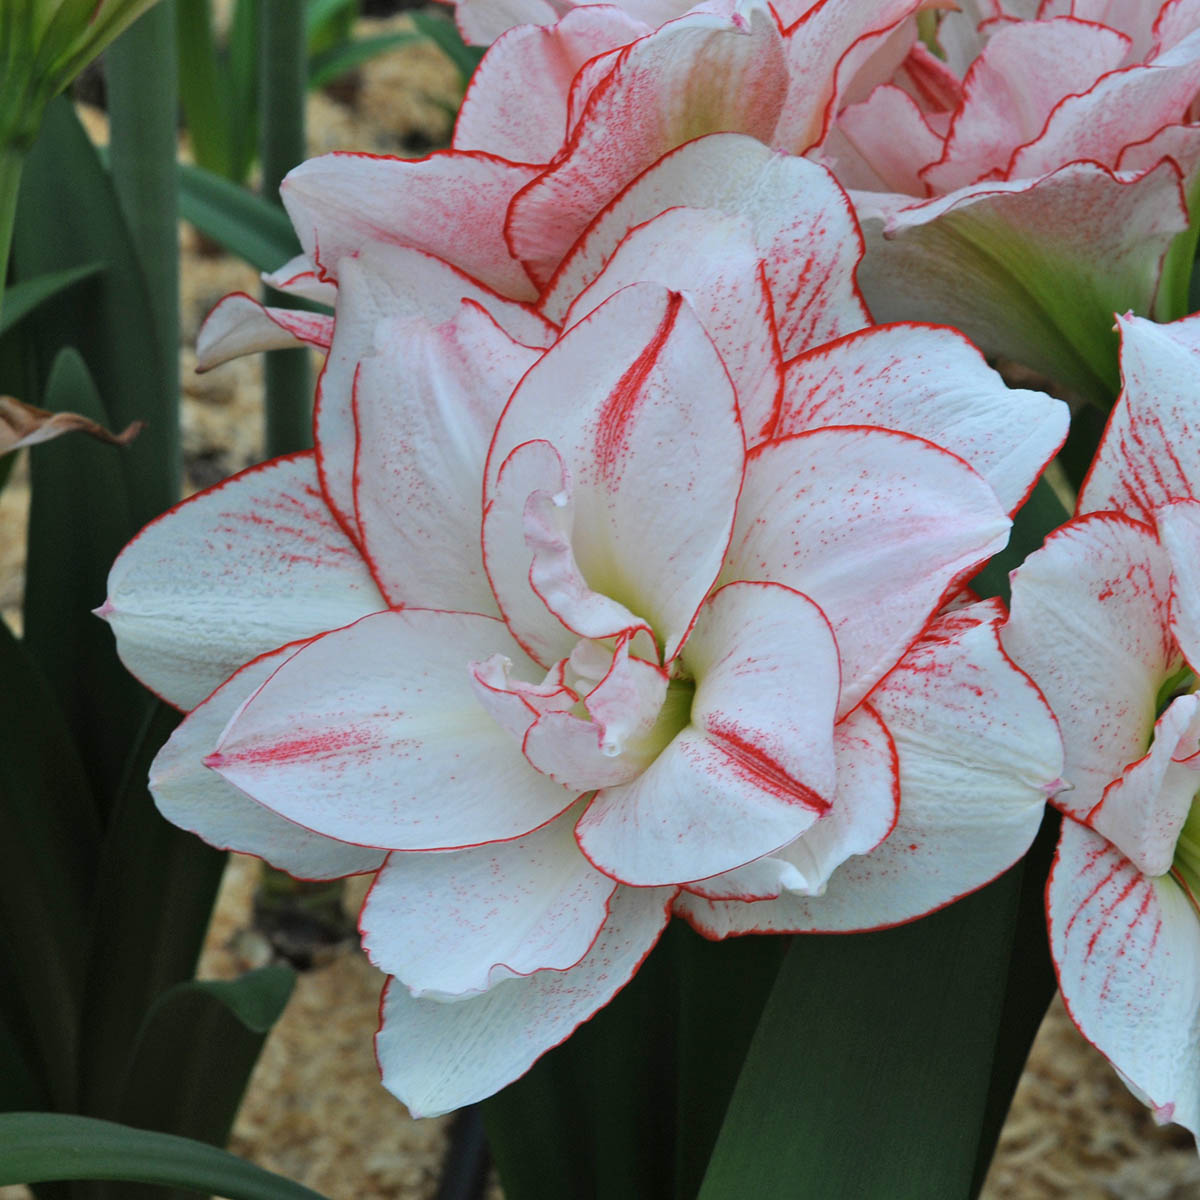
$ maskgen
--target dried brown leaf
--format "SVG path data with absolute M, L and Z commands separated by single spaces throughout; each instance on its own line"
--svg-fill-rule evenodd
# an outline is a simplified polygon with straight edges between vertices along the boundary
M 67 433 L 81 432 L 109 444 L 126 445 L 134 439 L 144 426 L 144 422 L 134 421 L 118 434 L 114 434 L 95 422 L 79 414 L 68 412 L 52 412 L 34 407 L 12 397 L 0 395 L 0 455 L 6 454 L 19 448 L 47 441 Z

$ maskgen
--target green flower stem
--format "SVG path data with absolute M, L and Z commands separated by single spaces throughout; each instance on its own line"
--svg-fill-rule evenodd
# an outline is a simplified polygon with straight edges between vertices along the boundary
M 0 150 L 0 314 L 3 309 L 3 293 L 7 275 L 8 264 L 24 157 L 20 151 L 12 147 L 5 147 Z
M 154 319 L 153 339 L 161 361 L 161 383 L 156 411 L 141 414 L 147 425 L 140 438 L 152 444 L 155 479 L 146 482 L 157 510 L 168 508 L 180 494 L 182 459 L 179 429 L 179 370 L 178 190 L 176 168 L 177 84 L 173 4 L 159 4 L 142 16 L 111 46 L 106 61 L 111 132 L 110 161 L 114 185 L 140 261 Z
M 277 203 L 282 177 L 305 157 L 305 108 L 307 73 L 304 6 L 293 0 L 260 0 L 260 157 L 262 169 L 262 195 Z M 308 349 L 271 352 L 265 359 L 266 450 L 269 457 L 309 447 L 312 443 L 312 381 Z M 264 303 L 289 305 L 295 302 L 266 287 L 263 294 Z

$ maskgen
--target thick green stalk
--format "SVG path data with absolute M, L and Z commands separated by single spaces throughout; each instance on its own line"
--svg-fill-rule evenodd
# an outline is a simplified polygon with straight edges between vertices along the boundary
M 277 201 L 282 177 L 305 157 L 305 105 L 307 74 L 304 7 L 295 0 L 260 0 L 260 157 L 262 168 L 262 193 L 268 200 Z M 312 443 L 312 379 L 307 349 L 268 353 L 265 360 L 266 447 L 269 457 L 309 447 Z M 269 304 L 289 304 L 289 299 L 266 287 L 263 300 Z
M 21 175 L 24 159 L 23 153 L 12 147 L 0 148 L 0 314 L 3 309 L 3 297 L 16 212 Z
M 158 4 L 136 21 L 109 49 L 106 61 L 111 133 L 110 162 L 115 189 L 139 257 L 153 314 L 153 337 L 161 359 L 163 374 L 155 411 L 142 414 L 147 426 L 140 438 L 153 446 L 154 479 L 148 482 L 156 508 L 165 509 L 177 499 L 181 485 L 182 461 L 179 431 L 179 379 L 178 375 L 179 313 L 176 146 L 177 112 L 177 78 L 173 4 Z

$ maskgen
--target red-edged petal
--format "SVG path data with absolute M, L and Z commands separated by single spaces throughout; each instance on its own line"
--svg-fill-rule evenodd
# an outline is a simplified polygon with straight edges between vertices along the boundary
M 203 372 L 237 357 L 252 353 L 308 345 L 327 351 L 332 337 L 334 318 L 320 314 L 265 306 L 245 293 L 235 292 L 223 298 L 208 315 L 197 336 L 197 372 Z
M 550 320 L 562 321 L 574 299 L 599 275 L 629 231 L 672 207 L 708 208 L 749 222 L 766 271 L 782 351 L 786 359 L 812 346 L 864 327 L 870 322 L 855 283 L 855 271 L 862 254 L 862 240 L 848 198 L 826 170 L 804 159 L 776 153 L 752 138 L 737 134 L 716 134 L 695 140 L 662 157 L 601 211 L 555 274 L 539 304 Z
M 362 362 L 354 391 L 357 445 L 355 506 L 366 555 L 381 587 L 391 604 L 492 613 L 496 606 L 483 565 L 480 541 L 480 497 L 487 452 L 500 414 L 518 380 L 540 354 L 512 340 L 479 305 L 466 301 L 455 318 L 438 326 L 420 317 L 390 322 L 380 334 L 381 353 Z
M 565 1040 L 580 1025 L 608 1003 L 631 978 L 652 949 L 667 922 L 672 889 L 615 889 L 608 916 L 588 954 L 568 971 L 542 970 L 527 977 L 504 980 L 483 994 L 454 1001 L 414 998 L 399 982 L 391 981 L 385 990 L 376 1050 L 385 1086 L 403 1102 L 414 1116 L 433 1116 L 481 1100 L 522 1075 L 545 1052 Z
M 1056 531 L 1012 575 L 1011 617 L 1003 632 L 1005 648 L 1040 686 L 1059 721 L 1066 749 L 1065 777 L 1073 789 L 1059 795 L 1055 804 L 1082 821 L 1099 802 L 1107 786 L 1146 751 L 1153 728 L 1158 689 L 1180 664 L 1168 624 L 1170 564 L 1150 528 L 1114 514 L 1097 514 L 1073 521 Z
M 915 320 L 954 325 L 987 353 L 1021 362 L 1063 383 L 1095 394 L 1112 386 L 1098 375 L 1113 358 L 1110 314 L 1131 309 L 1150 311 L 1157 293 L 1163 259 L 1175 236 L 1188 226 L 1179 168 L 1168 160 L 1143 173 L 1115 175 L 1094 162 L 1076 162 L 1034 180 L 977 184 L 939 199 L 898 208 L 892 199 L 854 192 L 868 250 L 857 279 L 877 321 Z
M 1069 421 L 1067 406 L 1043 393 L 1006 387 L 1000 376 L 988 367 L 981 353 L 958 331 L 943 327 L 899 325 L 873 328 L 815 349 L 787 364 L 783 405 L 775 433 L 780 436 L 829 425 L 875 425 L 924 437 L 962 457 L 991 484 L 1005 509 L 1011 512 L 1022 503 L 1045 466 L 1064 441 Z
M 924 196 L 927 192 L 919 173 L 923 166 L 936 160 L 942 151 L 943 141 L 930 126 L 915 101 L 894 85 L 884 84 L 873 90 L 867 99 L 842 111 L 820 150 L 819 159 L 832 169 L 843 187 Z
M 506 231 L 510 247 L 539 285 L 543 287 L 571 246 L 593 218 L 627 183 L 673 148 L 706 133 L 733 130 L 769 141 L 788 86 L 781 35 L 766 3 L 748 0 L 728 15 L 696 11 L 627 46 L 591 94 L 560 156 L 547 170 L 517 194 L 509 210 Z
M 283 662 L 287 661 L 304 643 L 294 643 L 257 658 L 240 669 L 186 717 L 152 762 L 148 784 L 161 814 L 174 824 L 192 832 L 218 848 L 257 855 L 275 867 L 305 879 L 330 879 L 374 870 L 382 864 L 387 852 L 330 839 L 300 826 L 263 807 L 204 765 L 233 714 Z
M 1200 667 L 1200 502 L 1182 501 L 1159 509 L 1154 513 L 1159 537 L 1170 559 L 1172 571 L 1172 590 L 1170 614 L 1171 632 L 1190 665 L 1195 669 Z
M 676 653 L 721 565 L 740 488 L 745 453 L 735 395 L 714 345 L 681 297 L 648 283 L 622 289 L 569 331 L 527 373 L 502 416 L 489 457 L 486 502 L 491 503 L 500 469 L 514 448 L 538 438 L 550 442 L 564 461 L 574 507 L 571 545 L 582 577 L 593 591 L 618 602 L 651 624 L 667 661 Z M 485 533 L 485 557 L 490 569 L 493 554 Z
M 262 273 L 263 282 L 280 291 L 332 307 L 336 303 L 337 288 L 335 283 L 322 278 L 318 267 L 310 256 L 302 253 L 298 255 L 273 272 Z
M 1068 819 L 1064 824 L 1046 893 L 1051 950 L 1066 1008 L 1084 1036 L 1106 1056 L 1137 1094 L 1153 1106 L 1159 1121 L 1176 1121 L 1195 1132 L 1200 1131 L 1200 1009 L 1195 982 L 1200 975 L 1200 929 L 1194 905 L 1172 879 L 1145 877 L 1119 850 L 1095 832 Z
M 358 540 L 359 534 L 354 508 L 353 472 L 357 443 L 353 410 L 353 385 L 361 360 L 377 352 L 395 320 L 420 316 L 435 325 L 458 318 L 464 299 L 475 302 L 514 340 L 526 346 L 544 346 L 554 338 L 554 328 L 526 306 L 503 298 L 437 258 L 409 248 L 380 246 L 366 259 L 346 259 L 342 261 L 334 339 L 317 387 L 315 424 L 319 470 L 328 501 L 345 528 Z
M 326 278 L 339 278 L 344 257 L 370 256 L 382 245 L 413 247 L 444 259 L 499 293 L 517 300 L 532 300 L 537 294 L 519 263 L 510 254 L 501 235 L 505 211 L 514 194 L 537 174 L 537 168 L 478 153 L 443 151 L 418 161 L 353 152 L 336 152 L 308 160 L 287 175 L 280 192 L 305 252 L 321 267 Z
M 800 837 L 772 855 L 710 879 L 688 884 L 686 890 L 706 899 L 751 900 L 774 899 L 784 892 L 807 896 L 822 895 L 833 872 L 850 857 L 869 853 L 891 832 L 897 821 L 900 797 L 898 756 L 889 732 L 869 704 L 862 704 L 836 726 L 834 738 L 837 778 L 836 792 L 830 809 Z
M 1109 785 L 1099 806 L 1091 813 L 1088 823 L 1129 857 L 1141 872 L 1159 876 L 1170 870 L 1178 838 L 1200 783 L 1200 697 L 1193 694 L 1175 698 L 1156 722 L 1149 750 L 1142 758 L 1126 767 L 1119 778 Z
M 1067 95 L 1050 116 L 1041 135 L 1014 154 L 1008 170 L 1008 178 L 1029 178 L 1055 169 L 1063 163 L 1085 158 L 1114 167 L 1123 146 L 1149 138 L 1164 126 L 1183 120 L 1200 87 L 1200 31 L 1191 35 L 1149 64 L 1136 66 L 1108 74 L 1082 95 Z
M 786 587 L 768 583 L 736 583 L 717 591 L 701 611 L 682 658 L 696 685 L 690 723 L 634 782 L 600 790 L 576 827 L 581 849 L 596 866 L 624 882 L 642 885 L 688 882 L 738 867 L 793 841 L 830 808 L 835 776 L 833 730 L 838 694 L 837 650 L 825 616 L 811 600 Z
M 530 24 L 509 30 L 498 39 L 474 73 L 458 115 L 453 137 L 456 151 L 484 151 L 523 163 L 547 163 L 557 154 L 567 134 L 567 103 L 573 81 L 588 59 L 652 32 L 650 26 L 612 5 L 587 5 L 571 11 L 549 29 Z
M 374 965 L 397 978 L 415 995 L 448 999 L 488 990 L 503 980 L 545 969 L 563 971 L 576 965 L 588 953 L 605 921 L 609 901 L 617 885 L 589 865 L 575 845 L 571 812 L 512 842 L 441 853 L 393 851 L 371 888 L 360 917 L 364 948 Z
M 458 848 L 520 836 L 552 819 L 571 805 L 575 797 L 531 768 L 511 735 L 478 703 L 468 665 L 499 651 L 521 664 L 527 661 L 500 621 L 480 615 L 407 609 L 376 614 L 312 642 L 282 666 L 234 717 L 209 765 L 258 801 L 308 828 L 352 842 L 408 850 Z
M 99 613 L 112 625 L 122 661 L 145 685 L 179 708 L 193 708 L 244 663 L 285 643 L 339 627 L 386 606 L 358 552 L 333 519 L 319 490 L 311 452 L 254 467 L 185 501 L 146 527 L 122 552 L 109 573 L 107 601 Z
M 586 6 L 591 0 L 456 0 L 456 19 L 464 39 L 470 44 L 489 45 L 514 26 L 526 24 L 550 25 L 578 6 Z M 633 19 L 654 28 L 691 8 L 691 0 L 621 0 L 621 7 Z
M 575 299 L 562 322 L 567 328 L 620 289 L 639 280 L 655 282 L 684 294 L 713 341 L 732 378 L 748 442 L 754 444 L 773 426 L 782 387 L 782 358 L 764 265 L 750 221 L 708 209 L 674 208 L 629 232 L 598 278 Z
M 710 938 L 750 932 L 850 931 L 897 925 L 935 910 L 989 882 L 1024 854 L 1040 825 L 1046 796 L 1061 783 L 1062 753 L 1054 719 L 1036 687 L 1002 652 L 996 632 L 997 611 L 983 605 L 939 618 L 873 695 L 871 702 L 894 739 L 900 763 L 900 806 L 897 824 L 890 835 L 870 853 L 850 858 L 835 872 L 822 896 L 792 896 L 750 904 L 685 898 L 679 905 L 691 923 Z
M 721 579 L 775 579 L 813 598 L 829 619 L 836 635 L 842 667 L 841 714 L 851 711 L 898 661 L 948 593 L 1006 543 L 1009 524 L 991 488 L 960 458 L 912 435 L 874 428 L 833 426 L 763 444 L 750 454 L 735 529 Z
M 1129 47 L 1129 39 L 1107 26 L 1065 17 L 1048 21 L 1011 23 L 995 32 L 964 78 L 964 99 L 953 119 L 941 159 L 923 170 L 922 177 L 936 193 L 945 193 L 1005 170 L 1016 148 L 1038 137 L 1053 109 L 1067 96 L 1089 90 L 1101 75 L 1120 66 Z M 1037 171 L 1016 171 L 1013 177 L 1026 177 L 1052 169 L 1073 158 L 1092 156 L 1071 154 Z
M 1200 314 L 1164 326 L 1127 314 L 1117 319 L 1121 337 L 1122 394 L 1113 410 L 1079 498 L 1078 513 L 1116 509 L 1144 522 L 1153 522 L 1155 509 L 1173 501 L 1195 498 L 1195 481 L 1200 480 L 1200 415 L 1196 412 L 1200 389 Z

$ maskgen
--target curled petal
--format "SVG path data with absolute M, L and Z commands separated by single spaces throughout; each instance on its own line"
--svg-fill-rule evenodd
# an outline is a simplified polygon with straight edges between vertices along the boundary
M 385 1085 L 417 1116 L 432 1116 L 478 1101 L 521 1076 L 543 1053 L 565 1040 L 577 1027 L 607 1003 L 627 983 L 650 952 L 666 924 L 673 889 L 615 889 L 609 914 L 588 954 L 568 971 L 540 970 L 527 977 L 504 980 L 481 995 L 450 1002 L 415 998 L 395 980 L 386 988 L 376 1049 Z
M 314 313 L 264 306 L 245 293 L 235 292 L 223 298 L 208 315 L 197 336 L 197 371 L 206 371 L 237 357 L 256 352 L 310 345 L 327 351 L 333 334 L 333 317 Z
M 336 303 L 337 289 L 336 284 L 322 278 L 318 267 L 311 257 L 301 253 L 273 272 L 262 273 L 263 282 L 277 290 L 332 307 Z
M 810 599 L 778 584 L 734 583 L 716 592 L 701 611 L 682 658 L 696 685 L 689 723 L 634 782 L 601 790 L 578 823 L 577 834 L 583 851 L 595 865 L 622 881 L 642 885 L 689 882 L 741 866 L 794 840 L 828 810 L 834 787 L 833 715 L 838 701 L 837 649 L 823 613 Z

